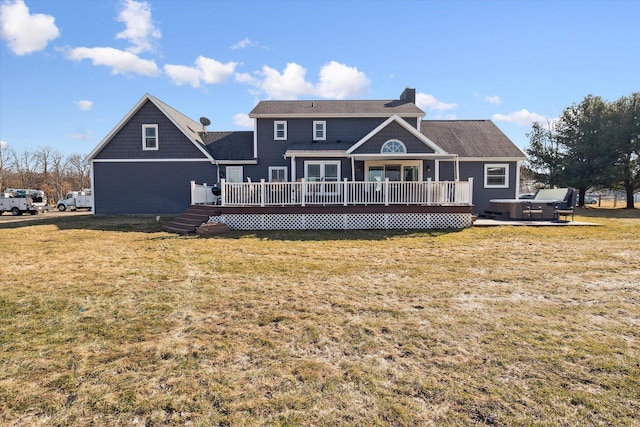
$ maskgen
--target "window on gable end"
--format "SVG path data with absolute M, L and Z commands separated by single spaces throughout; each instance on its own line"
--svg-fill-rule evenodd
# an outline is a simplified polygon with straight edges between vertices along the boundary
M 314 121 L 313 124 L 313 140 L 316 141 L 322 140 L 326 140 L 326 121 Z
M 287 140 L 287 122 L 285 121 L 274 121 L 274 140 Z
M 407 152 L 406 147 L 402 142 L 398 140 L 393 139 L 385 142 L 382 146 L 380 152 L 383 153 L 405 153 Z
M 158 124 L 146 124 L 142 126 L 142 150 L 158 150 L 159 146 L 158 141 Z

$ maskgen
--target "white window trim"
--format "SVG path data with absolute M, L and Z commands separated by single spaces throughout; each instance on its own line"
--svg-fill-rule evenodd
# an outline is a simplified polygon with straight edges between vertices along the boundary
M 287 121 L 274 121 L 274 140 L 287 140 Z M 285 125 L 284 126 L 284 137 L 278 137 L 278 129 L 277 129 L 279 124 Z
M 382 154 L 405 154 L 407 153 L 407 149 L 405 144 L 401 141 L 397 139 L 390 139 L 385 142 L 381 147 L 380 152 Z M 388 144 L 393 143 L 391 142 L 397 143 L 402 147 L 403 151 L 401 152 L 396 152 L 384 151 L 384 149 Z
M 157 151 L 159 148 L 159 142 L 158 125 L 156 124 L 143 124 L 142 127 L 142 149 L 145 151 Z M 153 147 L 147 147 L 146 142 L 146 129 L 148 129 L 149 128 L 154 128 L 155 130 L 155 146 Z
M 416 161 L 404 161 L 400 160 L 396 161 L 387 161 L 365 161 L 364 168 L 365 176 L 365 180 L 367 179 L 370 166 L 384 166 L 388 164 L 393 165 L 401 165 L 401 180 L 404 180 L 404 175 L 403 177 L 402 171 L 405 166 L 418 166 L 418 181 L 423 181 L 423 161 L 420 160 Z
M 322 141 L 326 140 L 326 121 L 313 121 L 313 140 L 316 141 Z M 316 134 L 316 128 L 317 124 L 322 126 L 322 131 L 323 137 L 319 138 Z
M 484 188 L 509 188 L 509 164 L 484 164 Z M 488 168 L 504 168 L 505 170 L 504 179 L 505 177 L 505 183 L 500 185 L 496 185 L 488 184 Z
M 277 170 L 283 170 L 284 172 L 284 180 L 287 181 L 288 179 L 288 167 L 284 166 L 272 166 L 268 167 L 268 172 L 269 182 L 272 182 L 272 171 Z

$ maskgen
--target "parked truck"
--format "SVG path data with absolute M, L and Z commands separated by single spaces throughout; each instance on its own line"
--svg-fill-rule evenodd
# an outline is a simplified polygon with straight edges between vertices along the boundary
M 33 206 L 35 206 L 39 212 L 45 213 L 49 211 L 49 207 L 48 200 L 45 194 L 42 190 L 32 189 L 24 189 L 6 188 L 4 193 L 11 193 L 15 197 L 30 197 L 32 201 Z
M 18 216 L 27 213 L 34 215 L 38 214 L 38 208 L 34 206 L 31 198 L 26 196 L 21 197 L 8 192 L 0 193 L 0 215 L 6 212 L 11 212 L 13 216 Z
M 91 190 L 83 190 L 81 191 L 74 191 L 67 193 L 64 199 L 58 201 L 57 206 L 58 210 L 62 212 L 66 211 L 67 209 L 71 210 L 75 210 L 79 209 L 84 208 L 91 210 L 93 203 L 93 198 L 91 194 Z

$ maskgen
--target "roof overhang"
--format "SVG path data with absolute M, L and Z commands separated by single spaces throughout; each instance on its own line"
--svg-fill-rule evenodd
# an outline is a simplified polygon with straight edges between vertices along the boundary
M 305 157 L 316 158 L 327 157 L 331 158 L 340 157 L 348 157 L 344 150 L 287 150 L 284 155 L 285 158 L 290 157 Z
M 460 157 L 459 161 L 462 162 L 512 162 L 523 161 L 527 159 L 526 157 Z
M 319 115 L 318 113 L 283 113 L 279 114 L 273 113 L 266 113 L 262 114 L 249 114 L 249 118 L 272 119 L 304 119 L 313 118 L 317 119 L 332 118 L 389 118 L 389 113 L 323 113 Z M 408 113 L 406 114 L 402 113 L 402 117 L 421 118 L 425 116 L 425 114 L 415 113 Z
M 458 155 L 452 154 L 426 153 L 404 153 L 400 154 L 382 153 L 366 153 L 364 154 L 351 154 L 347 157 L 353 158 L 355 160 L 384 160 L 388 161 L 399 160 L 426 160 L 430 159 L 441 160 L 454 160 L 458 159 Z

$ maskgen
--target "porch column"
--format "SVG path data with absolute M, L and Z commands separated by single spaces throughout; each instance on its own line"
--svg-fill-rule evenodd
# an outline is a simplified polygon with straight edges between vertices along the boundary
M 225 206 L 226 204 L 226 179 L 221 179 L 221 196 L 220 194 L 221 200 L 221 206 Z
M 354 181 L 355 181 L 355 162 L 354 157 L 351 157 L 351 180 Z
M 455 157 L 455 181 L 459 181 L 460 180 L 459 165 L 459 157 L 457 154 Z
M 295 182 L 296 180 L 296 167 L 295 156 L 292 156 L 291 159 L 291 176 L 290 181 Z

